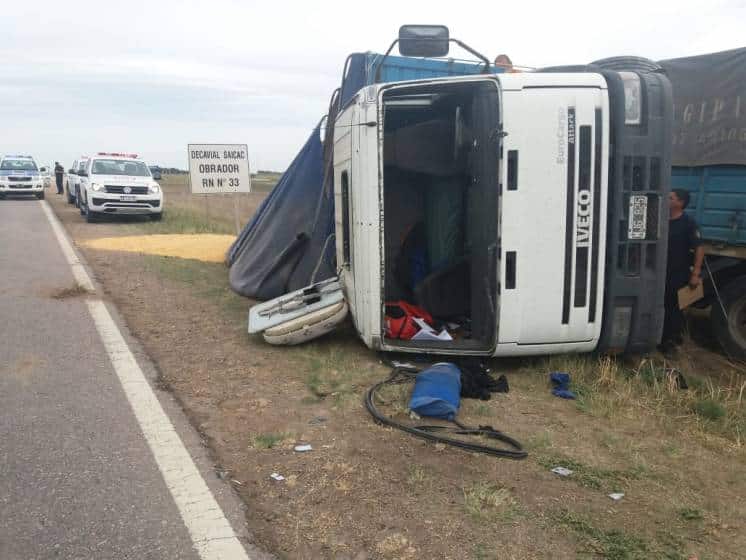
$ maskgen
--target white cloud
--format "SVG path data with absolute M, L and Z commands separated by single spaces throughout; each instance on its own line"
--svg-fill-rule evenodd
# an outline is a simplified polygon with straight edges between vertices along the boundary
M 708 2 L 661 0 L 657 2 L 630 0 L 619 5 L 595 1 L 507 3 L 379 0 L 375 3 L 214 0 L 102 2 L 46 0 L 4 5 L 0 22 L 2 78 L 0 82 L 0 119 L 3 129 L 0 150 L 33 152 L 45 160 L 71 160 L 82 152 L 103 149 L 131 149 L 163 164 L 184 166 L 187 141 L 248 142 L 256 167 L 284 169 L 326 107 L 330 93 L 338 86 L 345 57 L 352 51 L 385 51 L 402 23 L 446 23 L 454 35 L 491 57 L 506 51 L 518 65 L 537 66 L 584 62 L 618 54 L 637 54 L 656 59 L 690 55 L 740 46 L 746 10 L 743 0 L 715 0 Z

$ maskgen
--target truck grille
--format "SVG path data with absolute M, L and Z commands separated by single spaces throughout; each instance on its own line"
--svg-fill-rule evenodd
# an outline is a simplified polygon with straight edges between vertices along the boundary
M 124 194 L 124 186 L 109 185 L 105 185 L 105 189 L 107 193 L 116 194 Z M 130 186 L 131 192 L 126 194 L 148 194 L 148 187 L 142 186 Z
M 9 179 L 10 182 L 30 182 L 32 181 L 32 177 L 16 177 L 10 176 Z
M 617 267 L 623 274 L 635 276 L 639 275 L 643 264 L 649 269 L 654 270 L 656 261 L 656 245 L 660 236 L 659 223 L 662 196 L 661 187 L 666 183 L 662 180 L 660 158 L 656 157 L 649 158 L 641 156 L 624 156 L 623 161 L 622 179 L 623 183 L 623 216 L 619 224 L 619 244 L 617 248 Z M 629 203 L 630 195 L 644 195 L 647 199 L 646 231 L 645 240 L 628 240 L 629 214 Z

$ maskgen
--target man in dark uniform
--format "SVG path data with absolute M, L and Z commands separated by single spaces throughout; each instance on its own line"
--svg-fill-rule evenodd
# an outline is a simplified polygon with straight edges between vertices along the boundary
M 64 194 L 63 187 L 63 182 L 64 168 L 59 162 L 55 162 L 55 169 L 54 167 L 57 190 L 57 194 Z
M 682 343 L 682 334 L 684 327 L 684 317 L 678 303 L 678 290 L 687 285 L 693 290 L 702 282 L 701 275 L 704 253 L 697 225 L 693 218 L 684 212 L 690 198 L 688 191 L 681 189 L 674 189 L 669 196 L 669 207 L 670 211 L 669 226 L 667 271 L 665 301 L 665 319 L 662 340 L 660 349 L 665 352 Z

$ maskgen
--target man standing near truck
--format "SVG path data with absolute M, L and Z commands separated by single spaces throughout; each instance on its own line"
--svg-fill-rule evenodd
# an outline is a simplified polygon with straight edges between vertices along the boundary
M 63 182 L 64 168 L 59 162 L 55 162 L 55 168 L 54 168 L 56 183 L 57 190 L 57 194 L 63 194 Z
M 690 200 L 689 192 L 683 189 L 675 189 L 670 192 L 669 199 L 670 216 L 669 221 L 668 254 L 665 299 L 665 316 L 663 334 L 660 349 L 664 352 L 670 352 L 683 341 L 684 317 L 678 301 L 678 291 L 685 286 L 694 289 L 702 283 L 701 270 L 704 258 L 704 249 L 701 244 L 700 234 L 695 220 L 684 212 Z

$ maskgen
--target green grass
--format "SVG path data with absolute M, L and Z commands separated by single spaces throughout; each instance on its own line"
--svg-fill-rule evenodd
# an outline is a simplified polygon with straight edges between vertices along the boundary
M 544 450 L 550 448 L 552 445 L 552 435 L 549 430 L 545 429 L 545 430 L 538 432 L 529 438 L 526 445 L 527 449 L 535 452 L 536 451 Z
M 694 508 L 681 508 L 678 513 L 680 518 L 685 521 L 701 521 L 704 517 L 702 511 L 698 509 Z
M 600 556 L 608 560 L 645 560 L 653 557 L 648 543 L 643 539 L 637 536 L 618 529 L 607 530 L 601 529 L 592 524 L 590 520 L 576 513 L 566 510 L 562 510 L 550 516 L 554 522 L 571 530 L 581 542 L 583 549 L 578 551 L 588 553 L 595 556 Z
M 224 265 L 216 263 L 208 263 L 194 260 L 150 255 L 142 255 L 143 262 L 146 269 L 165 279 L 189 286 L 195 296 L 208 300 L 218 305 L 229 313 L 238 321 L 244 321 L 248 310 L 248 301 L 231 290 L 228 284 L 228 270 Z M 241 324 L 242 330 L 245 325 Z
M 638 464 L 626 470 L 609 469 L 587 465 L 581 462 L 559 454 L 543 453 L 534 453 L 535 458 L 539 465 L 549 470 L 560 465 L 573 471 L 567 478 L 584 487 L 596 490 L 604 489 L 610 491 L 620 490 L 626 487 L 631 480 L 636 480 L 649 475 L 648 470 L 644 465 Z
M 741 445 L 746 441 L 746 383 L 743 378 L 746 370 L 739 366 L 732 366 L 731 370 L 723 373 L 716 379 L 690 374 L 685 374 L 689 389 L 684 391 L 677 386 L 675 375 L 671 375 L 665 362 L 647 358 L 631 365 L 611 358 L 576 355 L 566 355 L 532 360 L 527 368 L 545 375 L 552 371 L 565 371 L 571 375 L 571 388 L 577 395 L 575 405 L 579 411 L 592 416 L 613 419 L 628 416 L 631 410 L 643 410 L 654 415 L 663 424 L 667 423 L 678 430 L 690 428 L 715 434 Z
M 493 552 L 490 552 L 487 546 L 483 543 L 479 543 L 473 546 L 472 555 L 473 560 L 496 560 L 499 558 L 498 555 Z
M 296 348 L 293 358 L 301 372 L 304 372 L 304 383 L 310 394 L 308 399 L 308 403 L 324 401 L 332 402 L 335 408 L 346 409 L 352 404 L 360 401 L 360 395 L 369 385 L 372 379 L 380 377 L 380 372 L 371 370 L 371 363 L 365 353 L 359 352 L 359 345 L 351 345 L 330 338 Z
M 492 415 L 492 410 L 488 404 L 484 403 L 479 403 L 474 407 L 474 412 L 477 416 L 481 416 L 483 417 Z
M 408 465 L 407 483 L 413 486 L 420 486 L 429 478 L 427 473 L 424 468 L 418 465 Z
M 694 412 L 706 420 L 716 421 L 726 417 L 726 412 L 725 407 L 720 403 L 710 398 L 705 398 L 695 402 L 693 405 Z
M 137 229 L 138 233 L 151 234 L 197 234 L 204 233 L 235 234 L 235 226 L 222 220 L 210 219 L 202 213 L 185 208 L 166 205 L 161 221 L 144 221 L 129 225 Z
M 275 447 L 290 435 L 286 433 L 268 433 L 264 434 L 259 434 L 254 436 L 251 442 L 254 449 L 270 449 Z
M 463 507 L 467 514 L 474 520 L 478 522 L 496 521 L 501 522 L 512 522 L 521 512 L 515 499 L 508 489 L 488 482 L 480 481 L 463 488 Z

